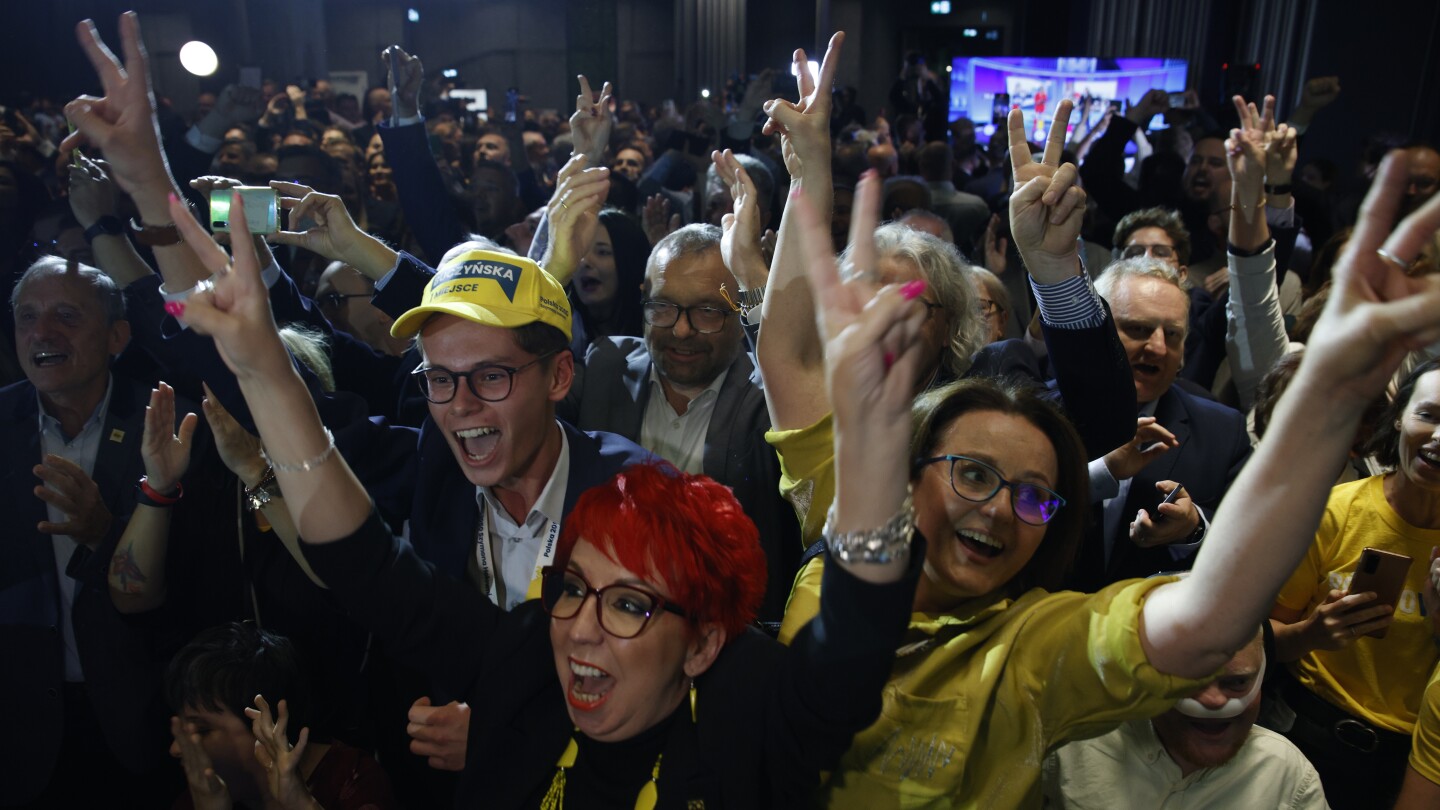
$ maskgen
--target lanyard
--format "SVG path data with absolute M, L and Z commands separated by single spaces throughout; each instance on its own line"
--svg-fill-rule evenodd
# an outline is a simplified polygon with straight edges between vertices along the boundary
M 476 548 L 475 552 L 484 587 L 490 600 L 503 609 L 509 609 L 500 603 L 498 592 L 498 572 L 492 572 L 490 560 L 488 521 L 491 506 L 488 500 L 482 498 L 482 507 L 479 511 L 479 518 L 475 544 Z M 557 521 L 551 521 L 545 541 L 541 545 L 538 551 L 531 580 L 537 578 L 542 568 L 549 565 L 554 556 L 561 523 Z M 528 590 L 528 582 L 521 591 Z

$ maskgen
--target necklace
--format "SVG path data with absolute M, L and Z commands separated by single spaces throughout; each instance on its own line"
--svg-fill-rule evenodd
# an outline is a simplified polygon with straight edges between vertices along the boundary
M 563 810 L 565 798 L 566 774 L 569 769 L 574 766 L 578 753 L 578 747 L 573 734 L 557 763 L 557 769 L 549 788 L 540 805 L 541 810 Z M 656 758 L 650 779 L 643 785 L 636 799 L 635 810 L 654 810 L 658 797 L 658 781 L 663 753 Z

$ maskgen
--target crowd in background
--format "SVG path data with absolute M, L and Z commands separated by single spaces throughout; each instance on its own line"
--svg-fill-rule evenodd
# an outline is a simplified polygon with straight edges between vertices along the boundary
M 132 15 L 118 59 L 82 27 L 105 97 L 21 100 L 0 119 L 0 272 L 9 304 L 0 362 L 9 527 L 0 557 L 0 681 L 20 706 L 0 727 L 2 806 L 352 807 L 533 806 L 796 806 L 1133 806 L 1183 792 L 1192 806 L 1440 807 L 1440 333 L 1417 313 L 1357 327 L 1355 311 L 1422 300 L 1440 266 L 1440 151 L 1396 133 L 1354 131 L 1352 154 L 1313 155 L 1305 139 L 1341 92 L 1342 77 L 1309 78 L 1296 105 L 1149 92 L 1117 109 L 1101 98 L 1062 99 L 1046 142 L 1029 144 L 1020 112 L 993 127 L 947 118 L 943 94 L 921 55 L 908 53 L 887 99 L 832 86 L 840 35 L 815 79 L 798 53 L 799 92 L 777 98 L 769 70 L 698 101 L 638 99 L 580 76 L 574 113 L 537 112 L 516 101 L 481 113 L 398 46 L 385 54 L 395 73 L 357 99 L 321 78 L 201 93 L 188 121 L 148 78 Z M 199 231 L 234 186 L 274 188 L 280 220 L 255 238 Z M 1374 548 L 1412 558 L 1385 594 L 1350 588 Z M 636 677 L 670 660 L 657 635 L 686 652 L 666 677 Z M 1374 349 L 1357 368 L 1335 373 L 1358 346 Z

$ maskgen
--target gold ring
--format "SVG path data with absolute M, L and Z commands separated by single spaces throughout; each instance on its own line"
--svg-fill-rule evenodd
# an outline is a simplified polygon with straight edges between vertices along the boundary
M 1385 248 L 1379 248 L 1375 252 L 1381 259 L 1389 263 L 1403 271 L 1409 271 L 1414 265 L 1415 261 L 1406 262 Z

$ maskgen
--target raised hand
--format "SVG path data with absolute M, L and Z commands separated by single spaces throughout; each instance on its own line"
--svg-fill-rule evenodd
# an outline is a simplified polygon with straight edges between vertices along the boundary
M 550 237 L 541 265 L 562 284 L 568 283 L 583 257 L 591 250 L 598 227 L 598 214 L 609 194 L 610 181 L 609 169 L 603 166 L 587 168 L 587 156 L 576 152 L 558 173 L 556 190 L 547 206 L 547 217 L 549 221 Z
M 252 733 L 256 740 L 254 747 L 255 758 L 265 770 L 267 778 L 266 786 L 271 798 L 286 810 L 312 810 L 316 805 L 305 783 L 305 776 L 301 771 L 301 765 L 309 739 L 309 728 L 302 728 L 293 747 L 289 743 L 286 733 L 289 718 L 287 702 L 282 698 L 278 704 L 278 717 L 272 719 L 270 707 L 263 696 L 257 695 L 254 700 L 255 708 L 246 707 L 243 713 L 252 720 Z
M 463 771 L 468 743 L 468 730 L 470 719 L 470 707 L 466 703 L 453 702 L 437 707 L 432 706 L 429 698 L 421 696 L 413 705 L 408 714 L 407 732 L 412 739 L 410 750 L 417 755 L 427 757 L 429 766 L 438 770 Z
M 1000 233 L 1000 218 L 998 214 L 992 214 L 984 233 L 983 242 L 984 267 L 999 277 L 1007 271 L 1009 240 Z
M 1034 163 L 1026 138 L 1023 115 L 1019 109 L 1010 110 L 1008 125 L 1014 189 L 1010 199 L 1011 234 L 1027 268 L 1039 283 L 1055 283 L 1078 272 L 1078 240 L 1084 216 L 1086 196 L 1078 184 L 1078 170 L 1073 163 L 1060 164 L 1067 125 L 1073 106 L 1068 98 L 1059 103 L 1048 135 L 1042 160 Z
M 608 147 L 613 123 L 612 104 L 613 88 L 610 82 L 605 82 L 598 97 L 593 93 L 586 77 L 579 74 L 580 92 L 576 99 L 576 109 L 570 119 L 575 154 L 586 156 L 588 166 L 598 167 L 604 165 L 604 155 Z
M 214 337 L 218 351 L 232 372 L 241 377 L 269 372 L 273 374 L 293 373 L 288 354 L 278 335 L 255 251 L 249 240 L 240 240 L 234 247 L 234 261 L 188 213 L 181 202 L 172 195 L 170 202 L 175 221 L 183 237 L 213 276 L 197 285 L 191 296 L 183 303 L 167 304 L 167 311 L 201 333 Z M 242 233 L 248 229 L 239 193 L 234 196 L 231 212 L 233 229 Z
M 202 745 L 200 736 L 194 724 L 182 723 L 179 717 L 171 716 L 170 727 L 175 745 L 174 750 L 178 750 L 195 810 L 230 810 L 233 805 L 227 786 L 214 770 L 213 764 Z
M 792 177 L 802 177 L 806 166 L 812 169 L 828 169 L 830 158 L 829 130 L 832 100 L 832 88 L 845 35 L 837 31 L 830 39 L 822 64 L 818 81 L 813 81 L 809 71 L 809 61 L 803 49 L 797 49 L 794 53 L 800 102 L 794 104 L 781 98 L 770 101 L 763 107 L 769 118 L 762 129 L 765 134 L 779 133 L 782 138 L 782 150 L 788 171 Z
M 1277 124 L 1275 129 L 1267 133 L 1265 148 L 1267 185 L 1282 186 L 1291 182 L 1298 155 L 1298 131 L 1288 124 Z
M 845 281 L 832 251 L 829 224 L 820 220 L 802 195 L 794 199 L 807 272 L 814 292 L 819 333 L 824 343 L 825 375 L 837 436 L 837 490 L 835 528 L 842 531 L 880 527 L 897 512 L 905 493 L 908 465 L 906 454 L 911 429 L 909 415 L 923 355 L 921 331 L 928 311 L 917 301 L 927 285 L 921 280 L 877 289 L 877 257 L 873 236 L 880 206 L 881 181 L 872 173 L 865 174 L 856 190 Z
M 255 486 L 264 476 L 266 465 L 260 453 L 261 445 L 258 438 L 246 430 L 220 403 L 208 386 L 204 384 L 205 396 L 201 403 L 204 415 L 214 437 L 218 451 L 224 464 L 242 480 L 247 487 Z
M 1238 94 L 1232 98 L 1241 122 L 1241 128 L 1231 130 L 1229 138 L 1225 142 L 1227 162 L 1232 179 L 1232 202 L 1239 206 L 1248 221 L 1256 215 L 1263 192 L 1267 159 L 1266 150 L 1270 132 L 1276 131 L 1273 118 L 1274 96 L 1265 96 L 1264 113 L 1260 113 L 1253 102 L 1247 104 Z
M 33 468 L 33 473 L 45 483 L 35 487 L 34 494 L 41 500 L 58 508 L 66 517 L 62 522 L 41 521 L 36 527 L 41 533 L 70 535 L 75 541 L 94 549 L 103 539 L 111 527 L 112 516 L 94 481 L 79 465 L 58 455 L 45 455 L 43 463 Z
M 387 79 L 390 85 L 396 88 L 396 94 L 392 102 L 396 116 L 400 118 L 413 118 L 419 116 L 419 96 L 424 77 L 423 64 L 419 57 L 410 55 L 397 45 L 393 45 L 382 51 L 382 60 L 387 66 Z M 392 53 L 397 57 L 400 76 L 391 75 L 389 68 L 390 63 L 389 58 Z
M 1126 117 L 1138 126 L 1143 128 L 1152 119 L 1154 115 L 1162 113 L 1170 108 L 1168 91 L 1157 88 L 1152 88 L 1145 93 L 1138 102 L 1131 104 L 1125 113 Z
M 193 437 L 198 421 L 196 414 L 188 413 L 181 422 L 177 431 L 175 427 L 175 390 L 162 381 L 157 388 L 153 389 L 146 412 L 141 451 L 147 481 L 152 489 L 164 494 L 173 492 L 189 467 Z
M 1318 110 L 1334 102 L 1338 97 L 1341 90 L 1338 76 L 1328 76 L 1312 78 L 1306 81 L 1302 88 L 1300 106 L 1313 110 Z
M 1153 461 L 1179 445 L 1176 437 L 1153 417 L 1138 417 L 1137 422 L 1137 430 L 1133 440 L 1104 455 L 1104 463 L 1111 474 L 1118 482 L 1132 478 Z
M 711 153 L 718 175 L 727 181 L 733 201 L 733 211 L 724 215 L 722 221 L 721 253 L 723 261 L 742 289 L 764 286 L 768 270 L 761 243 L 761 225 L 756 187 L 746 171 L 729 149 Z
M 1433 276 L 1409 277 L 1405 270 L 1440 227 L 1440 195 L 1395 225 L 1407 183 L 1408 161 L 1403 152 L 1393 152 L 1384 159 L 1362 208 L 1352 236 L 1334 267 L 1331 294 L 1309 344 L 1301 373 L 1325 389 L 1332 402 L 1361 410 L 1381 391 L 1406 352 L 1440 340 L 1440 278 Z
M 377 281 L 394 266 L 397 257 L 395 252 L 359 228 L 338 196 L 321 193 L 301 184 L 272 180 L 269 185 L 280 193 L 279 207 L 290 210 L 289 223 L 292 230 L 283 230 L 268 236 L 270 243 L 299 246 L 333 260 L 342 261 Z M 232 231 L 239 232 L 239 226 L 232 223 Z M 309 225 L 303 230 L 297 229 L 301 225 Z
M 175 187 L 160 148 L 154 101 L 150 86 L 146 54 L 141 39 L 138 18 L 134 12 L 127 12 L 120 17 L 119 26 L 124 66 L 101 40 L 93 21 L 86 19 L 76 27 L 79 42 L 100 78 L 104 94 L 101 98 L 84 95 L 67 104 L 65 113 L 75 129 L 60 145 L 63 152 L 89 145 L 99 148 L 110 163 L 112 176 L 122 189 L 134 196 L 147 192 L 165 194 Z
M 78 161 L 69 166 L 69 203 L 78 223 L 87 229 L 102 217 L 115 215 L 116 210 L 114 185 L 106 172 L 106 163 L 78 155 Z
M 682 219 L 678 213 L 670 214 L 670 204 L 668 198 L 661 194 L 654 194 L 647 200 L 643 210 L 642 222 L 645 233 L 652 247 L 671 233 L 680 228 Z

